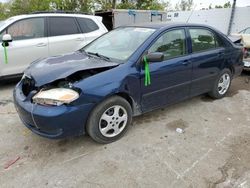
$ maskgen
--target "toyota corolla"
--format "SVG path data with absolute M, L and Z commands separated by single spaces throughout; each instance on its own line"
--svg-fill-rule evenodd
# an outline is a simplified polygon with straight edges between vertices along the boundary
M 82 49 L 73 53 L 38 60 L 34 62 L 25 70 L 23 78 L 17 85 L 14 91 L 14 97 L 15 105 L 21 120 L 29 129 L 39 135 L 50 138 L 61 138 L 71 136 L 87 134 L 96 141 L 102 143 L 110 143 L 120 138 L 124 135 L 132 121 L 132 117 L 199 95 L 205 93 L 216 99 L 224 97 L 228 91 L 233 78 L 241 73 L 243 66 L 242 58 L 243 54 L 242 48 L 232 43 L 226 36 L 215 29 L 207 26 L 194 24 L 165 24 L 146 24 L 120 27 L 100 37 Z

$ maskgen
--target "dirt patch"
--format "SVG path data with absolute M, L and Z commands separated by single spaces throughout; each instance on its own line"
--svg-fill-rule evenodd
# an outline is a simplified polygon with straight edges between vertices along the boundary
M 213 99 L 209 96 L 208 95 L 204 95 L 203 97 L 202 95 L 200 99 L 204 102 L 213 102 L 215 100 Z
M 238 94 L 239 90 L 245 90 L 250 91 L 250 74 L 248 73 L 249 74 L 245 73 L 242 73 L 242 76 L 238 77 L 234 79 L 233 78 L 232 84 L 229 91 L 228 92 L 226 96 L 227 97 L 231 97 L 237 94 Z
M 242 178 L 250 169 L 250 134 L 246 134 L 243 136 L 237 137 L 232 139 L 232 145 L 229 146 L 230 152 L 231 150 L 231 155 L 223 166 L 219 167 L 218 169 L 221 173 L 221 177 L 218 179 L 214 181 L 210 181 L 208 184 L 208 188 L 224 187 L 226 186 L 231 187 L 235 187 L 238 179 Z
M 167 118 L 167 116 L 166 116 L 164 111 L 165 109 L 163 108 L 161 109 L 155 110 L 148 113 L 143 114 L 134 118 L 133 121 L 134 124 L 140 124 L 153 122 L 163 120 Z
M 177 127 L 178 128 L 185 130 L 188 126 L 188 123 L 185 121 L 181 119 L 177 120 L 171 122 L 166 125 L 169 130 L 176 131 Z
M 57 143 L 58 146 L 60 147 L 65 146 L 68 142 L 70 140 L 66 139 L 61 139 L 63 140 L 59 140 Z
M 0 106 L 5 106 L 9 104 L 13 103 L 13 100 L 1 100 L 0 102 Z

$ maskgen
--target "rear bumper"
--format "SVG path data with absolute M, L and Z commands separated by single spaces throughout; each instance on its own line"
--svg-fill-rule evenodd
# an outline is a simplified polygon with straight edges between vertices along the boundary
M 69 106 L 71 105 L 53 106 L 44 106 L 35 104 L 31 102 L 31 96 L 26 97 L 22 94 L 21 81 L 16 87 L 13 94 L 14 98 L 14 102 L 15 106 L 20 118 L 26 127 L 30 129 L 33 132 L 41 136 L 54 139 L 59 138 L 64 138 L 70 136 L 75 136 L 85 134 L 85 125 L 87 121 L 88 116 L 90 112 L 94 106 L 92 103 L 88 104 Z
M 250 59 L 248 59 L 244 61 L 244 70 L 250 70 Z

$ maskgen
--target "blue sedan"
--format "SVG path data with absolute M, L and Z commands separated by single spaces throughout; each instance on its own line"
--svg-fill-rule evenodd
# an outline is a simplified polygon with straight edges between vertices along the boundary
M 146 24 L 120 27 L 100 37 L 80 50 L 73 53 L 38 60 L 30 65 L 25 71 L 23 77 L 14 90 L 14 99 L 16 108 L 22 122 L 31 130 L 37 134 L 49 138 L 60 138 L 78 135 L 87 134 L 99 143 L 109 143 L 115 141 L 124 135 L 132 121 L 132 117 L 205 93 L 216 99 L 224 97 L 229 89 L 232 79 L 241 73 L 243 66 L 243 53 L 242 48 L 234 44 L 222 33 L 208 26 L 193 24 Z

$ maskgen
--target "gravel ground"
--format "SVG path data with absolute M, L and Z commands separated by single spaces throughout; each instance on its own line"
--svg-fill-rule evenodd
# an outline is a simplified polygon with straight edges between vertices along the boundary
M 148 113 L 134 119 L 133 124 L 127 134 L 120 140 L 114 143 L 106 145 L 101 145 L 94 142 L 87 136 L 78 137 L 61 140 L 51 140 L 37 136 L 24 127 L 17 115 L 13 106 L 12 91 L 14 83 L 5 84 L 0 86 L 0 187 L 95 187 L 174 187 L 178 188 L 187 187 L 212 188 L 233 187 L 250 188 L 250 182 L 250 73 L 246 72 L 242 76 L 235 79 L 227 96 L 220 100 L 212 100 L 205 95 L 199 96 L 175 105 Z M 5 166 L 12 160 L 18 160 L 6 170 Z M 182 128 L 184 133 L 177 133 L 175 128 Z

